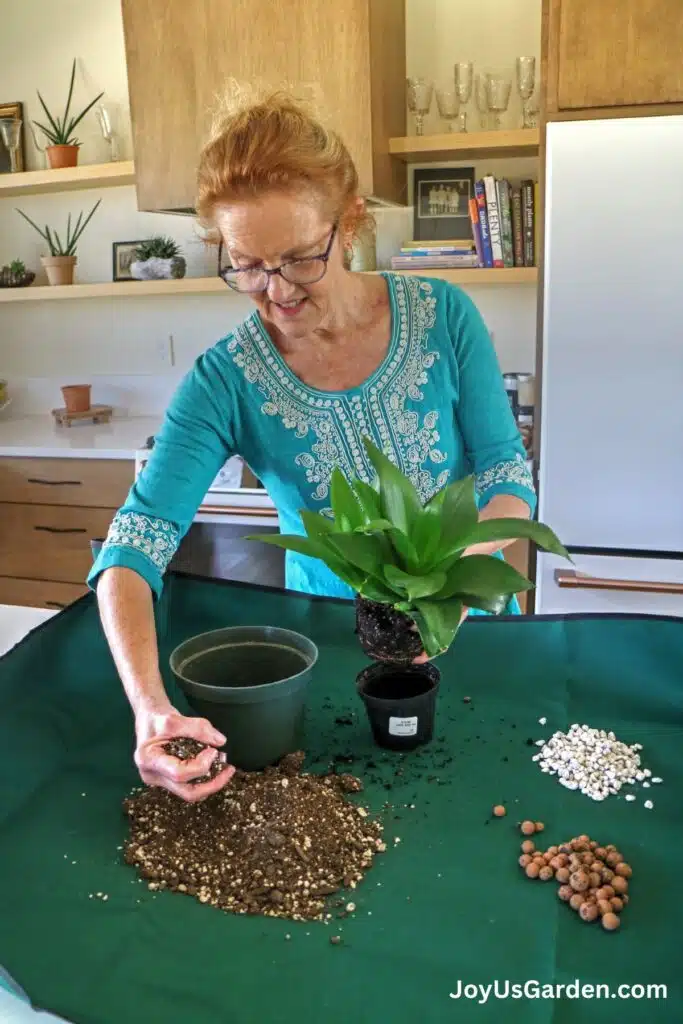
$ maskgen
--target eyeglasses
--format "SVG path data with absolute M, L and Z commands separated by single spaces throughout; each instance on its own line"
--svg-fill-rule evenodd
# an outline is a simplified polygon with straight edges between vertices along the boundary
M 325 275 L 338 226 L 335 222 L 325 252 L 313 256 L 288 260 L 279 266 L 271 269 L 259 266 L 245 269 L 221 266 L 223 247 L 222 240 L 219 246 L 219 255 L 218 274 L 227 285 L 234 290 L 245 293 L 256 293 L 266 291 L 271 277 L 278 275 L 288 282 L 297 285 L 308 285 L 320 281 Z

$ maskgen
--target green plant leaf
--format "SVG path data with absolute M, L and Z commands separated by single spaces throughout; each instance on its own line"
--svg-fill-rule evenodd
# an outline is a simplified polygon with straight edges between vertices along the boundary
M 79 225 L 77 230 L 74 230 L 73 238 L 70 246 L 68 254 L 72 256 L 75 251 L 78 242 L 84 231 L 102 201 L 100 198 L 95 204 L 83 223 Z
M 368 439 L 364 438 L 365 448 L 379 478 L 382 515 L 389 520 L 409 538 L 413 525 L 421 508 L 420 500 L 416 490 L 411 481 L 377 448 Z
M 54 131 L 41 123 L 34 120 L 33 124 L 43 132 L 47 139 L 50 144 L 54 145 L 58 145 L 58 138 Z
M 258 541 L 318 559 L 326 564 L 329 569 L 356 591 L 364 579 L 363 573 L 358 573 L 354 566 L 347 563 L 328 547 L 326 543 L 318 539 L 309 538 L 298 535 L 268 534 L 264 535 L 249 535 L 246 539 L 252 541 Z
M 74 57 L 67 101 L 62 121 L 62 126 L 67 125 L 68 116 L 72 99 L 75 80 L 76 66 L 76 60 Z M 66 132 L 67 137 L 70 133 L 70 129 L 69 128 Z
M 300 511 L 300 516 L 308 537 L 311 538 L 323 538 L 334 532 L 334 524 L 326 516 L 304 509 Z
M 487 600 L 494 600 L 498 597 L 532 589 L 533 585 L 530 581 L 502 559 L 491 555 L 472 555 L 459 558 L 448 572 L 445 586 L 434 596 L 436 600 L 446 600 L 466 594 Z
M 427 599 L 414 602 L 421 618 L 416 620 L 426 653 L 431 658 L 445 652 L 450 646 L 459 628 L 464 604 L 460 600 L 442 601 L 435 601 Z
M 424 507 L 418 514 L 413 526 L 411 539 L 415 547 L 420 568 L 424 571 L 429 570 L 438 552 L 442 533 L 442 526 L 440 513 L 435 510 Z
M 476 544 L 522 538 L 531 540 L 544 550 L 565 558 L 571 561 L 570 556 L 553 531 L 544 524 L 531 520 L 512 518 L 500 518 L 479 521 L 461 540 L 463 548 Z
M 72 119 L 66 132 L 67 137 L 71 135 L 74 129 L 83 119 L 92 108 L 101 98 L 105 92 L 101 92 L 82 110 L 80 114 Z
M 490 599 L 467 594 L 460 594 L 459 597 L 464 607 L 481 610 L 491 614 L 498 615 L 504 612 L 514 594 L 502 594 Z
M 61 132 L 59 123 L 51 114 L 40 92 L 38 90 L 37 93 L 38 97 L 54 134 L 57 139 L 61 139 Z M 44 126 L 38 125 L 44 132 L 45 130 Z
M 31 225 L 44 240 L 50 244 L 49 238 L 45 231 L 40 228 L 31 218 L 22 211 L 15 207 L 17 213 Z
M 381 584 L 376 578 L 369 576 L 363 581 L 358 589 L 361 596 L 369 600 L 391 605 L 395 607 L 399 595 Z
M 446 486 L 440 512 L 441 520 L 441 538 L 439 548 L 439 553 L 442 557 L 461 546 L 459 542 L 462 537 L 467 534 L 476 526 L 478 518 L 478 510 L 475 495 L 474 477 L 470 476 Z
M 334 533 L 329 536 L 328 541 L 332 548 L 338 552 L 344 560 L 361 569 L 365 572 L 381 579 L 383 562 L 383 548 L 378 537 L 374 536 L 366 536 L 354 533 Z
M 384 570 L 385 579 L 392 587 L 406 594 L 411 603 L 418 599 L 431 596 L 441 590 L 446 585 L 446 574 L 438 571 L 421 576 L 413 575 L 406 573 L 399 568 L 391 565 L 385 565 Z
M 334 468 L 331 478 L 330 494 L 332 509 L 337 529 L 346 532 L 350 532 L 363 523 L 363 515 L 359 504 L 356 495 L 339 467 Z
M 388 520 L 379 518 L 372 520 L 366 522 L 360 526 L 356 527 L 355 532 L 360 533 L 365 533 L 369 534 L 376 533 L 385 533 L 394 529 L 393 525 Z
M 381 504 L 377 490 L 362 480 L 355 478 L 352 484 L 364 517 L 368 521 L 378 520 L 381 516 Z
M 411 540 L 400 530 L 396 528 L 392 528 L 387 534 L 391 542 L 393 548 L 406 570 L 415 572 L 419 571 L 419 558 L 415 547 Z

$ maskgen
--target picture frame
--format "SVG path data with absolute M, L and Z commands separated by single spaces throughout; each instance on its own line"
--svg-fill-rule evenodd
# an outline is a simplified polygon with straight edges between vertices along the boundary
M 23 105 L 20 101 L 10 103 L 0 103 L 0 119 L 9 119 L 21 121 L 21 129 L 20 133 L 21 139 L 17 155 L 18 171 L 22 172 L 25 168 L 25 127 L 23 117 Z M 11 173 L 11 160 L 9 151 L 0 138 L 0 174 Z
M 437 167 L 424 169 L 415 169 L 413 182 L 414 212 L 414 226 L 413 237 L 415 241 L 442 241 L 473 239 L 473 233 L 469 210 L 469 199 L 474 197 L 475 171 L 473 167 Z
M 130 241 L 124 241 L 114 242 L 112 248 L 113 261 L 112 264 L 112 280 L 115 282 L 128 281 L 133 280 L 130 270 L 130 266 L 134 259 L 135 251 L 143 240 L 132 240 Z

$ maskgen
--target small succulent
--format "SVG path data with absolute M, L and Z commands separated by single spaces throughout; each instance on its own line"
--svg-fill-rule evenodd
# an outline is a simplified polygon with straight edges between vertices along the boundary
M 412 620 L 420 635 L 424 651 L 431 658 L 447 650 L 459 629 L 463 606 L 498 614 L 505 609 L 512 595 L 533 588 L 529 580 L 501 558 L 484 554 L 464 555 L 472 545 L 526 537 L 545 550 L 568 558 L 567 552 L 550 528 L 537 522 L 513 518 L 479 520 L 473 475 L 457 481 L 440 490 L 423 508 L 413 483 L 366 438 L 364 444 L 376 474 L 373 485 L 356 477 L 349 482 L 338 467 L 334 470 L 331 482 L 332 517 L 306 510 L 300 512 L 306 535 L 257 535 L 250 538 L 320 559 L 362 599 L 386 605 Z
M 102 91 L 79 114 L 69 118 L 69 114 L 74 87 L 76 67 L 76 61 L 74 58 L 67 101 L 64 113 L 61 118 L 52 115 L 39 91 L 37 93 L 40 102 L 46 115 L 48 125 L 36 121 L 32 122 L 44 133 L 50 145 L 80 145 L 79 140 L 72 134 L 75 128 L 104 94 Z
M 17 259 L 12 261 L 11 263 L 0 268 L 0 287 L 22 287 L 30 285 L 36 277 L 32 271 L 28 271 L 23 261 Z
M 9 265 L 9 272 L 13 275 L 18 277 L 22 277 L 26 273 L 26 269 L 25 265 L 22 261 L 17 259 L 12 261 Z
M 142 262 L 153 258 L 160 259 L 173 259 L 181 255 L 181 251 L 179 246 L 171 237 L 155 236 L 140 243 L 135 250 L 135 260 Z
M 62 241 L 57 231 L 47 225 L 42 229 L 20 209 L 15 210 L 47 241 L 51 256 L 72 256 L 76 253 L 77 244 L 86 227 L 100 204 L 101 198 L 95 204 L 87 217 L 83 221 L 83 211 L 80 212 L 72 229 L 71 214 L 68 215 L 65 242 Z

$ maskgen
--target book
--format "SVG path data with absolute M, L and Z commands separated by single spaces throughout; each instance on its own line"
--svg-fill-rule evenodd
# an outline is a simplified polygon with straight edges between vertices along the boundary
M 400 255 L 419 256 L 466 255 L 472 253 L 475 249 L 475 244 L 472 242 L 465 247 L 452 247 L 448 246 L 440 247 L 426 247 L 416 248 L 402 247 L 400 251 Z
M 469 200 L 468 205 L 470 216 L 472 223 L 474 239 L 478 262 L 480 268 L 485 266 L 483 254 L 481 231 L 479 220 L 479 215 L 477 201 L 474 197 Z
M 524 251 L 522 209 L 522 199 L 520 187 L 513 187 L 511 197 L 511 206 L 513 245 L 514 266 L 519 267 L 524 266 Z
M 534 238 L 535 256 L 535 263 L 538 264 L 540 257 L 540 216 L 539 193 L 539 184 L 537 180 L 534 185 L 534 208 L 535 230 Z
M 473 245 L 473 240 L 470 238 L 466 239 L 448 239 L 433 241 L 413 240 L 409 240 L 402 242 L 401 251 L 411 251 L 415 249 L 430 250 L 447 248 L 464 249 L 472 249 Z
M 510 193 L 510 186 L 507 179 L 501 179 L 496 181 L 496 190 L 499 208 L 504 267 L 510 267 L 514 266 Z
M 478 266 L 478 256 L 474 253 L 458 256 L 411 257 L 403 256 L 392 256 L 391 265 L 393 269 L 417 269 L 440 268 L 444 269 L 457 268 L 470 268 Z
M 522 209 L 524 244 L 524 266 L 535 266 L 535 228 L 534 205 L 534 182 L 531 180 L 524 180 L 521 185 L 522 197 Z
M 480 229 L 482 241 L 482 247 L 484 259 L 484 266 L 488 268 L 493 268 L 493 260 L 486 203 L 485 187 L 482 179 L 475 183 L 475 196 L 477 203 Z
M 488 175 L 483 178 L 486 196 L 486 203 L 493 260 L 493 266 L 498 268 L 504 267 L 500 213 L 498 202 L 495 177 Z

